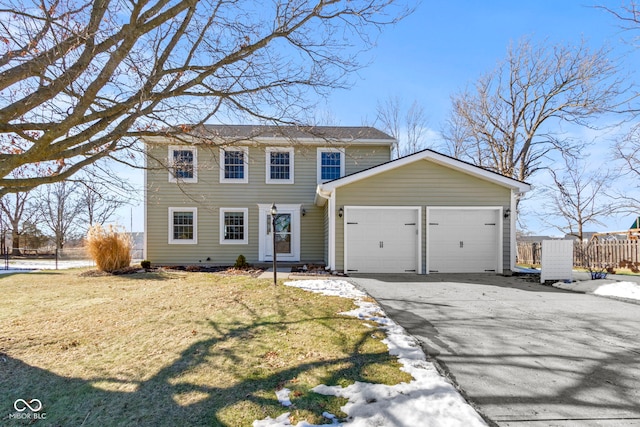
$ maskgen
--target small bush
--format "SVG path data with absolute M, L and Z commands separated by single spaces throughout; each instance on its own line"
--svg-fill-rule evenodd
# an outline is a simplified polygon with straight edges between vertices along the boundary
M 95 225 L 90 228 L 87 235 L 87 248 L 89 254 L 96 264 L 97 268 L 102 271 L 111 272 L 125 268 L 129 266 L 131 261 L 131 250 L 132 242 L 130 236 L 120 231 L 118 227 L 110 226 L 106 229 L 99 225 Z
M 249 264 L 248 264 L 244 255 L 240 254 L 237 258 L 235 264 L 234 263 L 234 268 L 239 269 L 245 269 L 249 267 Z
M 151 261 L 147 260 L 144 260 L 140 262 L 142 268 L 147 269 L 147 270 L 151 268 Z

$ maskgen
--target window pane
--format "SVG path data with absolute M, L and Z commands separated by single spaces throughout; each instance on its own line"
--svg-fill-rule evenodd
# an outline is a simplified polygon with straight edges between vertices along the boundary
M 194 238 L 193 234 L 194 230 L 194 222 L 193 220 L 194 216 L 193 212 L 173 212 L 173 240 L 193 240 Z
M 276 216 L 275 227 L 276 233 L 280 233 L 284 232 L 289 233 L 291 232 L 291 215 L 289 214 L 279 214 Z
M 276 253 L 288 254 L 291 253 L 291 234 L 282 234 L 276 233 L 275 238 L 276 236 Z
M 188 179 L 193 178 L 194 166 L 194 155 L 193 151 L 189 150 L 174 150 L 173 153 L 174 173 L 176 178 Z
M 244 240 L 244 216 L 243 212 L 224 212 L 224 240 Z
M 240 151 L 225 151 L 225 179 L 244 179 L 244 152 Z
M 286 180 L 290 179 L 290 152 L 270 152 L 270 177 L 275 180 L 278 179 Z
M 335 179 L 340 178 L 341 160 L 341 152 L 321 152 L 321 180 L 331 180 Z

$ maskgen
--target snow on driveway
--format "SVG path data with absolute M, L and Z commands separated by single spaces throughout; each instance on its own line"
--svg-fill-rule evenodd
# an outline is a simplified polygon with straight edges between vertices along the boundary
M 609 297 L 613 297 L 640 300 L 640 283 L 632 281 L 621 280 L 617 281 L 606 279 L 590 280 L 577 281 L 568 283 L 560 282 L 553 284 L 553 286 L 561 289 L 585 293 Z
M 349 402 L 340 409 L 348 415 L 348 421 L 341 424 L 333 414 L 326 413 L 322 415 L 330 422 L 321 426 L 367 427 L 382 426 L 388 427 L 443 426 L 486 426 L 484 422 L 471 406 L 467 404 L 453 386 L 440 375 L 432 363 L 427 361 L 425 355 L 416 340 L 394 321 L 388 318 L 377 304 L 362 300 L 367 295 L 348 282 L 340 280 L 305 280 L 288 282 L 284 285 L 301 288 L 308 291 L 354 299 L 357 308 L 343 314 L 376 322 L 388 337 L 382 341 L 388 346 L 390 354 L 397 356 L 403 370 L 414 377 L 410 383 L 401 383 L 393 386 L 358 382 L 346 387 L 319 385 L 313 389 L 316 393 L 347 398 Z M 254 421 L 253 427 L 275 427 L 290 426 L 288 411 L 278 417 Z M 278 400 L 285 406 L 291 405 L 286 388 L 277 393 Z M 299 422 L 295 427 L 320 427 L 306 422 Z
M 596 289 L 592 292 L 597 295 L 618 297 L 631 299 L 640 300 L 640 284 L 636 283 L 628 282 L 615 282 L 617 283 L 603 284 Z

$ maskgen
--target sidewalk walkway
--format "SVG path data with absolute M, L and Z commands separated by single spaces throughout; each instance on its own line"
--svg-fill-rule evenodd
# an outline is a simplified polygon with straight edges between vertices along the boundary
M 277 268 L 277 278 L 278 280 L 283 279 L 289 279 L 291 274 L 291 267 L 281 267 Z M 266 270 L 259 276 L 257 277 L 260 279 L 273 279 L 274 273 L 274 272 L 273 268 L 270 268 Z

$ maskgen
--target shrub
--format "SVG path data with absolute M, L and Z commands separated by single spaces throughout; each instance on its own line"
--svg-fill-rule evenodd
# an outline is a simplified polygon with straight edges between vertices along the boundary
M 151 267 L 151 261 L 147 260 L 144 260 L 140 262 L 142 268 L 146 269 L 150 269 Z
M 248 264 L 244 255 L 240 254 L 237 258 L 235 264 L 234 263 L 234 268 L 239 269 L 245 269 L 249 267 L 249 264 Z
M 99 225 L 95 225 L 90 228 L 87 235 L 87 248 L 89 254 L 96 264 L 97 268 L 102 271 L 111 272 L 128 267 L 131 261 L 131 250 L 132 242 L 130 236 L 120 231 L 118 227 L 110 226 L 106 229 Z

